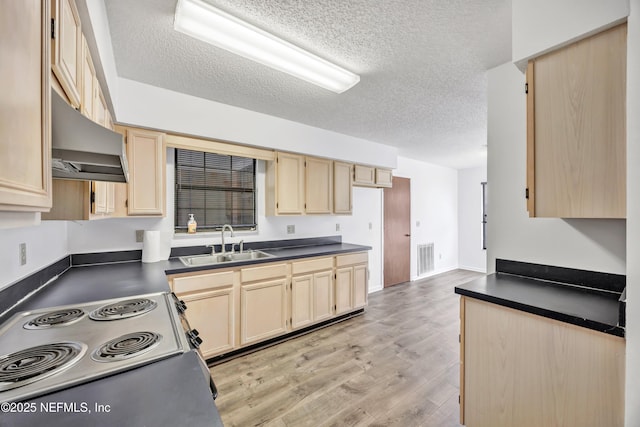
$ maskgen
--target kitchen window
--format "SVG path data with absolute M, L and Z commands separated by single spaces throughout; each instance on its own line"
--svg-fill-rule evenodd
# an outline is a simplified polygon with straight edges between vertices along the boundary
M 256 228 L 256 195 L 255 191 L 256 175 L 256 159 L 181 149 L 175 149 L 175 232 L 186 232 L 189 214 L 194 214 L 198 231 L 209 230 L 218 230 L 225 224 L 231 224 L 235 230 L 250 230 Z

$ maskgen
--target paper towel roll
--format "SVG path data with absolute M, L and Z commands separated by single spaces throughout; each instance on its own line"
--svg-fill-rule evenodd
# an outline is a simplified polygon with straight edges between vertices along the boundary
M 171 233 L 169 232 L 152 230 L 144 231 L 142 257 L 142 263 L 151 263 L 166 260 L 169 258 L 170 252 Z

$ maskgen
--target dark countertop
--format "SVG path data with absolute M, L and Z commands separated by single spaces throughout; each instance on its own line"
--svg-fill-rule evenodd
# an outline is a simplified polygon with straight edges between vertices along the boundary
M 344 243 L 308 246 L 261 249 L 275 256 L 272 257 L 246 261 L 227 262 L 214 265 L 187 267 L 176 257 L 168 260 L 152 263 L 143 263 L 139 261 L 119 262 L 103 264 L 77 265 L 71 267 L 52 283 L 23 302 L 0 319 L 0 323 L 16 312 L 114 298 L 120 298 L 156 292 L 166 292 L 170 290 L 166 275 L 188 272 L 213 270 L 221 268 L 236 267 L 304 258 L 308 257 L 325 256 L 370 250 L 371 247 Z
M 214 265 L 208 265 L 192 267 L 186 267 L 177 257 L 169 259 L 166 263 L 165 268 L 166 274 L 175 274 L 194 271 L 214 270 L 214 269 L 248 265 L 298 259 L 303 258 L 337 255 L 346 253 L 368 251 L 372 247 L 345 243 L 335 243 L 313 246 L 275 247 L 276 248 L 262 247 L 258 249 L 274 256 L 272 257 L 246 261 L 227 262 Z
M 474 298 L 572 324 L 618 336 L 624 337 L 624 328 L 619 325 L 619 293 L 597 290 L 503 273 L 496 273 L 472 281 L 456 287 L 455 292 L 461 295 Z
M 218 413 L 195 353 L 188 352 L 181 355 L 172 357 L 123 373 L 80 385 L 26 401 L 23 406 L 13 408 L 22 410 L 18 412 L 11 412 L 4 410 L 0 414 L 0 425 L 4 427 L 59 426 L 74 426 L 78 425 L 99 427 L 116 426 L 164 426 L 223 427 Z M 105 412 L 96 412 L 96 405 L 101 405 Z M 55 405 L 66 404 L 66 408 Z

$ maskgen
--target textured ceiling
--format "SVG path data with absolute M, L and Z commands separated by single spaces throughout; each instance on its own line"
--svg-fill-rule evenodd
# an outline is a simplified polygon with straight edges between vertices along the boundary
M 456 168 L 476 167 L 486 160 L 486 70 L 511 60 L 511 0 L 497 0 L 208 0 L 211 4 L 360 75 L 361 82 L 343 94 L 336 94 L 240 57 L 175 31 L 173 25 L 176 0 L 105 0 L 118 75 L 133 80 L 397 147 L 400 155 Z

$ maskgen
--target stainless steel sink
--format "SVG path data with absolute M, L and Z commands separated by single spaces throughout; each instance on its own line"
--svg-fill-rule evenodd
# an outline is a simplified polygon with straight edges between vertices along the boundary
M 207 255 L 184 256 L 179 258 L 182 263 L 186 266 L 194 266 L 211 265 L 236 261 L 242 261 L 259 259 L 273 257 L 273 255 L 260 251 L 246 251 L 248 252 Z
M 273 255 L 260 251 L 249 251 L 245 252 L 239 253 L 234 253 L 225 255 L 225 259 L 232 261 L 237 261 L 252 260 L 266 258 L 273 257 Z

